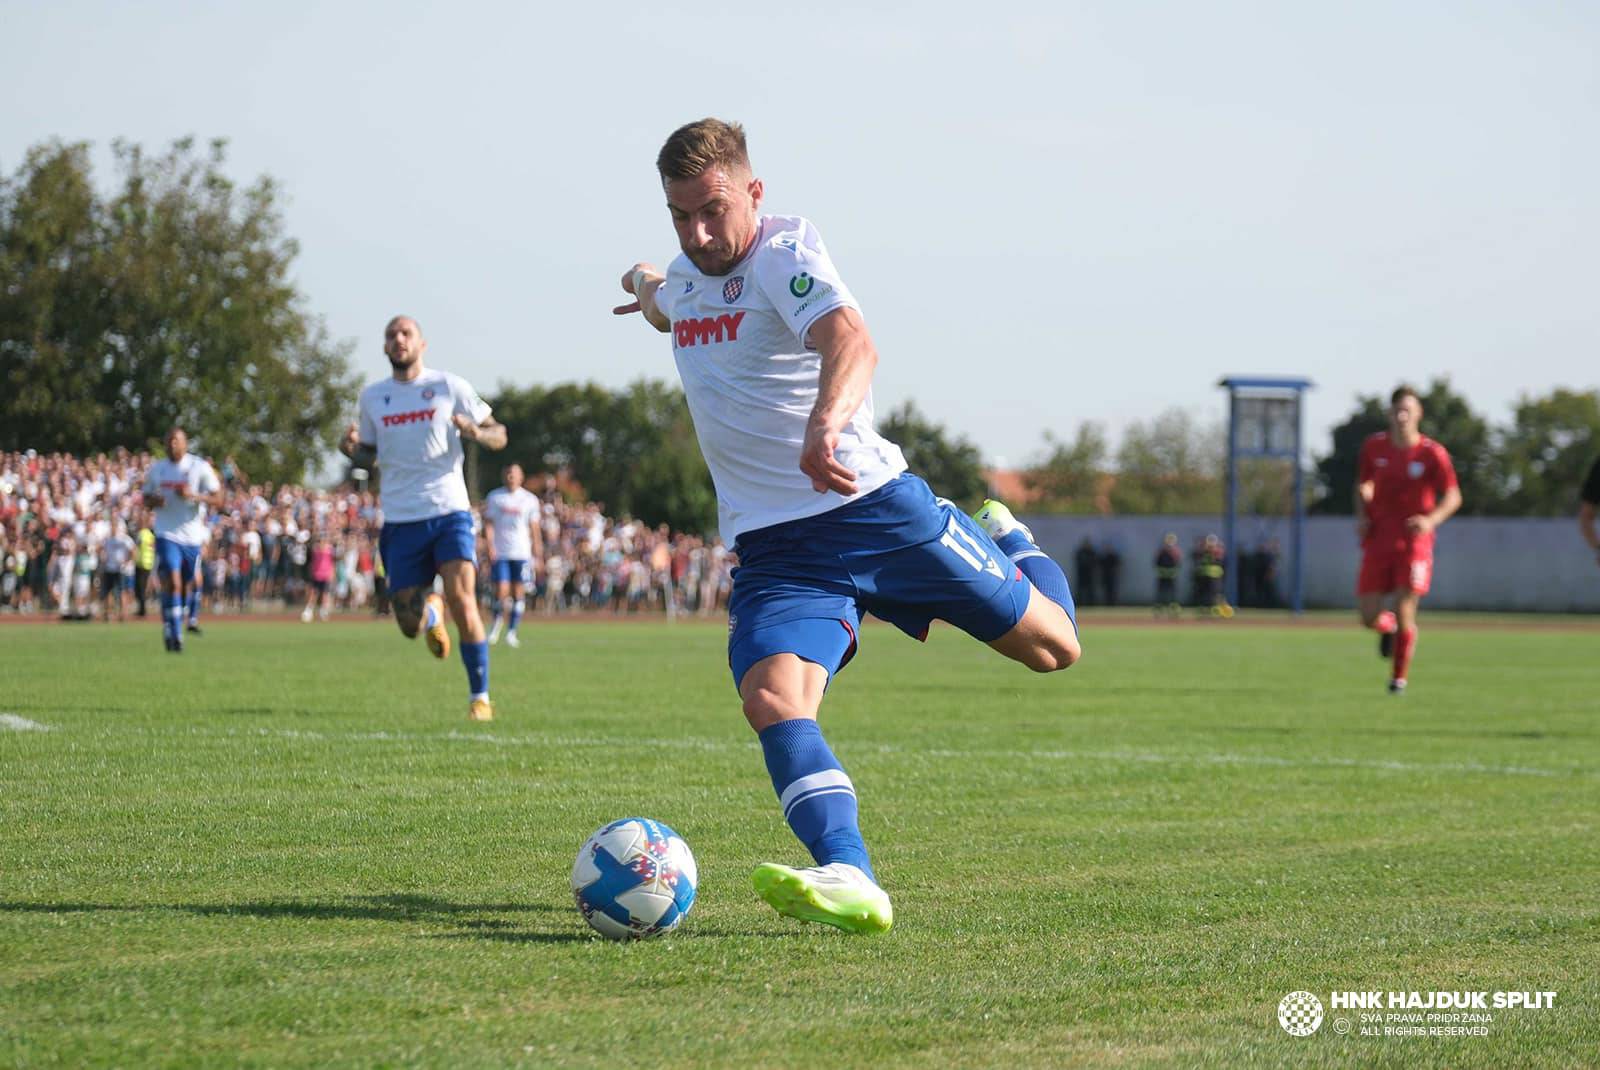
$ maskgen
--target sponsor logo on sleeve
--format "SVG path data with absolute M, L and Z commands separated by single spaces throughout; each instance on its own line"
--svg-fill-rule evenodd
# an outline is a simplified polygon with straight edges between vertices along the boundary
M 806 272 L 801 272 L 790 279 L 788 288 L 791 295 L 797 298 L 804 298 L 810 293 L 815 284 L 815 280 Z

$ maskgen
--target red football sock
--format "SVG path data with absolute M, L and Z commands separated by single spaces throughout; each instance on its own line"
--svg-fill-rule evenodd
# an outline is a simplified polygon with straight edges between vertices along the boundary
M 1417 631 L 1415 627 L 1407 629 L 1403 629 L 1398 632 L 1396 638 L 1393 659 L 1393 679 L 1402 680 L 1406 679 L 1409 667 L 1417 639 Z
M 1397 618 L 1392 611 L 1385 610 L 1375 618 L 1373 628 L 1381 634 L 1387 634 L 1394 633 L 1398 628 Z

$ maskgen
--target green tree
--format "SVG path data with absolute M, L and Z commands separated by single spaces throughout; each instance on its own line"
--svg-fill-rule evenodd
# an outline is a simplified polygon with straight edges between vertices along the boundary
M 349 344 L 334 344 L 290 280 L 297 244 L 285 234 L 276 185 L 266 176 L 242 189 L 224 174 L 225 142 L 215 140 L 202 152 L 187 138 L 153 159 L 135 144 L 113 144 L 120 185 L 109 197 L 96 193 L 86 144 L 49 143 L 32 148 L 14 174 L 0 178 L 0 410 L 0 449 L 34 448 L 85 453 L 121 446 L 155 445 L 174 422 L 188 426 L 199 451 L 218 457 L 232 452 L 251 474 L 278 480 L 298 480 L 335 442 L 355 386 L 348 369 Z
M 907 400 L 880 422 L 878 429 L 884 437 L 900 446 L 912 471 L 926 480 L 937 494 L 947 497 L 966 510 L 975 510 L 986 496 L 987 483 L 980 450 L 965 437 L 951 435 L 943 426 L 933 422 L 917 409 L 913 401 Z
M 1578 392 L 1559 387 L 1546 397 L 1522 397 L 1515 407 L 1512 426 L 1502 435 L 1500 455 L 1507 483 L 1506 510 L 1517 515 L 1552 516 L 1569 514 L 1577 509 L 1579 489 L 1600 447 L 1600 391 Z
M 567 468 L 592 500 L 603 501 L 611 514 L 629 513 L 652 524 L 667 523 L 682 531 L 708 532 L 716 529 L 716 495 L 698 447 L 682 390 L 660 381 L 643 380 L 617 392 L 589 382 L 519 388 L 503 385 L 489 400 L 510 434 L 508 448 L 490 463 L 477 466 L 480 495 L 498 480 L 500 467 L 515 460 L 531 473 Z
M 1024 481 L 1040 498 L 1031 508 L 1046 512 L 1089 513 L 1100 511 L 1100 497 L 1105 486 L 1109 464 L 1109 450 L 1104 430 L 1099 424 L 1090 421 L 1080 424 L 1072 441 L 1068 442 L 1046 432 L 1047 455 L 1024 472 Z
M 1329 453 L 1315 460 L 1316 478 L 1320 488 L 1320 495 L 1310 508 L 1313 513 L 1352 515 L 1354 511 L 1354 489 L 1357 483 L 1358 461 L 1362 445 L 1370 435 L 1387 430 L 1386 404 L 1373 394 L 1358 397 L 1356 408 L 1346 420 L 1334 428 L 1332 434 L 1332 447 Z
M 1218 513 L 1223 507 L 1223 483 L 1225 452 L 1224 436 L 1220 425 L 1202 426 L 1184 410 L 1173 408 L 1158 415 L 1148 422 L 1135 422 L 1128 427 L 1117 452 L 1117 478 L 1110 494 L 1114 512 L 1139 514 L 1166 513 Z
M 1463 496 L 1462 515 L 1505 513 L 1506 509 L 1502 466 L 1495 449 L 1495 437 L 1489 423 L 1452 389 L 1447 378 L 1438 378 L 1421 394 L 1423 433 L 1442 444 L 1451 455 Z M 1322 493 L 1313 507 L 1314 512 L 1343 515 L 1352 513 L 1360 449 L 1367 436 L 1388 429 L 1388 397 L 1362 395 L 1348 419 L 1334 429 L 1331 453 L 1316 460 L 1317 474 Z

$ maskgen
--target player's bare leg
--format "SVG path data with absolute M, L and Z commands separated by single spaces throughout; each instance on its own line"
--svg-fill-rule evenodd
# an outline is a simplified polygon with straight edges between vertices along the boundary
M 828 672 L 821 666 L 792 654 L 777 654 L 757 662 L 746 674 L 739 688 L 745 716 L 752 729 L 758 733 L 780 722 L 800 718 L 815 721 L 828 681 Z
M 461 650 L 461 657 L 467 672 L 471 697 L 468 717 L 475 721 L 489 721 L 493 719 L 493 708 L 488 695 L 488 647 L 485 630 L 476 598 L 476 566 L 471 560 L 459 559 L 441 563 L 439 569 L 445 592 L 445 601 L 456 624 Z M 430 630 L 429 637 L 431 647 L 434 639 Z M 443 631 L 442 620 L 438 630 Z
M 987 644 L 993 649 L 1041 674 L 1069 668 L 1081 657 L 1082 651 L 1075 627 L 1063 607 L 1043 596 L 1030 583 L 1029 604 L 1021 620 L 1008 632 Z
M 1388 660 L 1394 653 L 1395 635 L 1398 627 L 1396 614 L 1384 608 L 1388 595 L 1380 593 L 1363 593 L 1358 596 L 1358 608 L 1363 627 L 1377 631 L 1379 635 L 1379 656 Z
M 511 582 L 506 580 L 500 580 L 495 587 L 493 617 L 487 638 L 490 646 L 498 643 L 504 623 L 509 619 L 511 606 Z
M 411 587 L 393 591 L 390 596 L 392 607 L 397 625 L 404 636 L 409 639 L 415 639 L 422 627 L 425 613 L 426 601 L 431 593 L 420 587 Z
M 757 867 L 751 877 L 758 895 L 779 913 L 802 920 L 824 923 L 854 933 L 883 933 L 893 924 L 892 905 L 872 874 L 857 823 L 857 807 L 853 785 L 823 739 L 815 719 L 829 678 L 826 668 L 787 652 L 764 657 L 748 670 L 739 685 L 745 716 L 761 741 L 767 766 L 786 820 L 818 864 L 805 869 L 767 862 Z
M 445 599 L 452 617 L 456 624 L 461 641 L 465 643 L 478 643 L 486 641 L 486 633 L 476 598 L 476 568 L 472 561 L 455 560 L 442 563 L 439 570 L 444 581 Z
M 526 590 L 520 582 L 512 581 L 510 585 L 510 598 L 505 604 L 509 620 L 506 636 L 507 645 L 516 649 L 521 646 L 518 632 L 525 608 Z
M 1075 607 L 1064 571 L 1035 543 L 1031 531 L 1017 520 L 1003 503 L 989 498 L 972 518 L 990 537 L 1029 586 L 1029 601 L 1022 618 L 1007 633 L 989 642 L 990 647 L 1040 673 L 1067 669 L 1082 656 L 1074 617 Z
M 1421 596 L 1414 591 L 1400 591 L 1396 599 L 1395 614 L 1397 628 L 1394 634 L 1393 667 L 1389 688 L 1392 693 L 1401 693 L 1405 690 L 1408 671 L 1417 640 L 1417 613 Z

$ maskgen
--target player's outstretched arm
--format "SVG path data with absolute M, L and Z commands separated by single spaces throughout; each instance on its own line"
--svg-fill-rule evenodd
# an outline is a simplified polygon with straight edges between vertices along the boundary
M 1358 481 L 1355 487 L 1353 502 L 1358 537 L 1365 539 L 1369 529 L 1370 520 L 1369 515 L 1369 509 L 1375 493 L 1375 483 L 1371 480 Z
M 856 473 L 841 463 L 834 454 L 840 433 L 860 407 L 870 388 L 877 361 L 876 350 L 861 314 L 852 307 L 841 307 L 823 316 L 808 330 L 808 342 L 821 356 L 819 394 L 807 425 L 799 466 L 819 493 L 831 490 L 848 496 L 857 493 Z
M 491 419 L 476 424 L 467 416 L 458 412 L 452 419 L 464 441 L 475 441 L 488 449 L 497 451 L 507 446 L 508 434 L 505 426 Z
M 614 315 L 625 315 L 639 311 L 646 320 L 663 333 L 671 329 L 671 322 L 656 304 L 655 295 L 666 279 L 651 265 L 640 261 L 622 275 L 621 285 L 623 290 L 634 297 L 634 301 L 613 307 Z
M 1406 522 L 1408 530 L 1418 533 L 1425 533 L 1433 531 L 1457 512 L 1462 505 L 1463 501 L 1459 486 L 1453 485 L 1444 492 L 1435 508 L 1430 512 L 1409 517 Z

